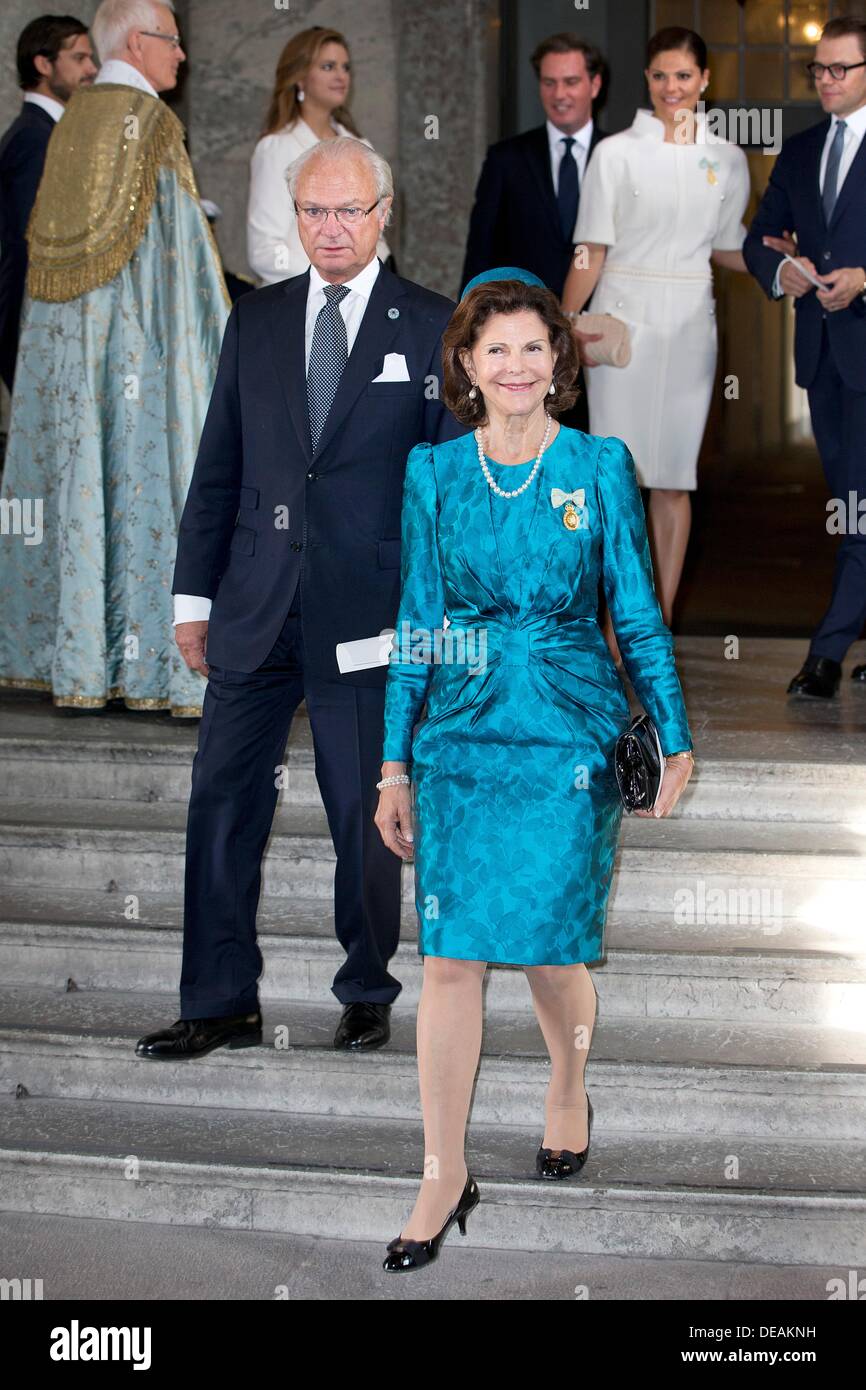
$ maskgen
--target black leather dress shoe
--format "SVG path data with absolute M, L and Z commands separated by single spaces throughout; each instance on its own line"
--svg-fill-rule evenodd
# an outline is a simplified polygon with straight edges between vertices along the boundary
M 841 663 L 828 658 L 808 656 L 799 673 L 791 680 L 786 693 L 810 697 L 829 698 L 836 694 L 841 678 Z
M 344 1005 L 341 1019 L 336 1031 L 333 1047 L 357 1050 L 377 1048 L 385 1044 L 390 1038 L 390 1027 L 389 1018 L 391 1005 L 359 1001 Z
M 191 1020 L 179 1020 L 169 1028 L 144 1036 L 136 1045 L 136 1055 L 149 1060 L 185 1060 L 204 1055 L 221 1046 L 227 1046 L 231 1049 L 255 1046 L 262 1044 L 262 1016 L 259 1009 L 249 1014 L 223 1018 L 210 1018 Z
M 576 1152 L 566 1149 L 556 1150 L 539 1146 L 536 1157 L 536 1173 L 539 1178 L 550 1180 L 561 1180 L 580 1172 L 587 1159 L 590 1145 L 593 1112 L 590 1099 L 587 1094 L 588 1115 L 587 1120 L 587 1145 L 583 1151 Z
M 851 679 L 862 683 L 866 683 L 866 664 L 861 664 L 853 668 L 851 672 Z

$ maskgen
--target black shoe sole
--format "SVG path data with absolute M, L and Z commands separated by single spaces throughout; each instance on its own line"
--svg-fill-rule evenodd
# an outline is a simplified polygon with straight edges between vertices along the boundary
M 226 1047 L 233 1050 L 261 1045 L 263 1040 L 261 1033 L 244 1035 L 211 1044 L 194 1052 L 172 1053 L 135 1053 L 136 1057 L 142 1060 L 165 1062 L 188 1061 L 204 1056 L 221 1047 Z
M 333 1043 L 333 1050 L 352 1052 L 369 1051 L 376 1050 L 387 1044 L 390 1040 L 390 1034 L 388 1036 L 377 1041 L 369 1043 Z

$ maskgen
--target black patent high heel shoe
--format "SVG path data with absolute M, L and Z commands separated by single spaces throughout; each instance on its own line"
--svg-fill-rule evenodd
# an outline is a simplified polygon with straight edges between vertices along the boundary
M 536 1157 L 536 1173 L 539 1178 L 557 1180 L 569 1177 L 579 1172 L 585 1164 L 589 1152 L 593 1111 L 591 1103 L 587 1094 L 588 1116 L 588 1132 L 586 1149 L 578 1153 L 567 1149 L 555 1150 L 543 1147 L 539 1147 Z
M 389 1272 L 419 1268 L 438 1258 L 439 1248 L 451 1225 L 456 1221 L 462 1235 L 466 1234 L 466 1219 L 480 1200 L 479 1190 L 471 1174 L 467 1174 L 467 1180 L 457 1205 L 448 1215 L 440 1231 L 427 1240 L 419 1241 L 398 1236 L 388 1244 L 383 1269 Z

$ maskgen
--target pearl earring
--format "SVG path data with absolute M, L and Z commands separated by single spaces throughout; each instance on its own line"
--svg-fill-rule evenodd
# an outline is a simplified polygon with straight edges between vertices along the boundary
M 305 98 L 304 92 L 302 88 L 297 88 L 297 99 L 299 102 L 303 102 Z
M 477 396 L 477 389 L 474 384 L 468 392 L 469 399 L 475 400 Z
M 549 394 L 554 396 L 556 390 L 555 385 L 552 380 L 549 389 Z

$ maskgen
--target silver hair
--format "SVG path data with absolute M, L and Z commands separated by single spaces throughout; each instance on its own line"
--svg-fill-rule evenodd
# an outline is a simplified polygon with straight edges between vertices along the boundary
M 374 178 L 378 199 L 393 197 L 394 189 L 392 170 L 387 161 L 363 141 L 351 136 L 339 136 L 333 139 L 324 140 L 302 152 L 286 169 L 285 174 L 291 198 L 295 201 L 300 178 L 307 166 L 315 160 L 332 162 L 352 158 L 365 160 Z M 390 206 L 385 219 L 385 226 L 391 221 L 391 211 Z
M 101 62 L 121 56 L 126 49 L 128 36 L 132 29 L 154 30 L 158 22 L 157 10 L 162 6 L 174 12 L 174 0 L 102 0 L 94 16 L 91 26 L 91 35 Z

